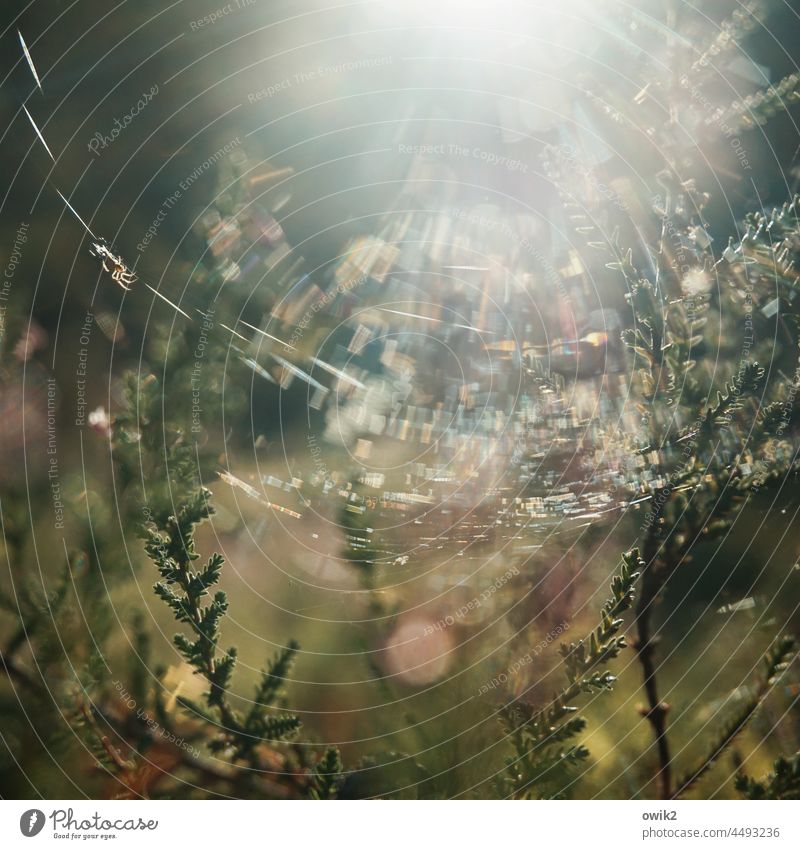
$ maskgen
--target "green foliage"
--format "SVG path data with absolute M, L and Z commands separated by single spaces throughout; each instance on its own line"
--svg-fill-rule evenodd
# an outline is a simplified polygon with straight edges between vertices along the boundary
M 589 756 L 588 748 L 579 744 L 565 745 L 586 728 L 585 718 L 575 715 L 579 709 L 571 703 L 583 694 L 612 689 L 617 679 L 609 671 L 596 669 L 616 657 L 626 645 L 625 638 L 619 632 L 624 622 L 621 616 L 632 605 L 634 585 L 644 565 L 636 548 L 623 555 L 619 573 L 613 576 L 611 584 L 612 597 L 605 602 L 601 611 L 601 623 L 586 639 L 562 645 L 560 650 L 569 684 L 545 707 L 536 709 L 521 701 L 510 704 L 501 711 L 501 723 L 515 753 L 508 758 L 505 771 L 499 782 L 499 789 L 503 796 L 526 798 L 558 795 L 568 779 L 571 769 L 585 762 Z
M 309 797 L 316 800 L 335 799 L 343 777 L 342 774 L 343 768 L 338 749 L 334 747 L 330 747 L 314 767 L 312 771 L 309 787 Z
M 123 467 L 131 462 L 129 450 L 145 445 L 165 458 L 169 479 L 164 482 L 153 468 L 148 480 L 149 496 L 141 529 L 145 550 L 161 577 L 154 585 L 154 593 L 169 607 L 176 621 L 189 630 L 175 634 L 173 642 L 184 659 L 208 685 L 202 704 L 179 696 L 178 702 L 191 717 L 207 725 L 209 749 L 233 763 L 244 763 L 255 770 L 265 769 L 262 747 L 288 740 L 296 734 L 301 724 L 298 717 L 284 710 L 279 704 L 299 645 L 290 640 L 266 666 L 247 711 L 235 708 L 231 687 L 238 656 L 237 648 L 220 649 L 221 627 L 229 607 L 226 593 L 218 588 L 225 559 L 217 552 L 199 567 L 195 538 L 198 526 L 214 515 L 210 490 L 200 485 L 196 461 L 180 430 L 167 428 L 158 410 L 162 390 L 152 376 L 138 382 L 129 376 L 127 386 L 127 406 L 115 423 L 116 444 Z
M 718 30 L 711 42 L 702 50 L 700 58 L 696 60 L 692 67 L 692 72 L 699 72 L 718 67 L 721 60 L 728 54 L 737 48 L 742 39 L 758 24 L 758 13 L 762 11 L 763 7 L 761 0 L 748 0 L 734 10 L 731 15 L 720 23 Z
M 800 799 L 800 753 L 788 758 L 779 757 L 775 762 L 771 773 L 759 780 L 751 778 L 744 774 L 737 775 L 735 782 L 736 789 L 745 799 L 762 800 L 795 800 Z
M 218 732 L 210 743 L 213 751 L 228 752 L 234 760 L 245 759 L 257 765 L 255 749 L 258 743 L 285 739 L 299 729 L 300 721 L 292 715 L 272 715 L 271 711 L 298 647 L 293 642 L 271 662 L 264 674 L 248 714 L 243 717 L 233 707 L 229 698 L 231 678 L 237 660 L 237 650 L 233 647 L 224 652 L 219 652 L 220 624 L 228 609 L 226 593 L 212 590 L 218 583 L 224 559 L 216 552 L 199 571 L 192 568 L 198 558 L 194 538 L 196 526 L 213 514 L 209 490 L 202 488 L 161 525 L 154 520 L 145 528 L 145 549 L 158 570 L 162 580 L 153 585 L 156 595 L 170 607 L 177 622 L 190 626 L 191 636 L 179 632 L 174 639 L 175 645 L 186 660 L 209 685 L 205 694 L 206 708 L 200 715 L 208 722 L 209 715 L 215 718 Z
M 720 110 L 714 119 L 739 131 L 765 125 L 771 118 L 786 112 L 788 106 L 800 100 L 800 73 L 795 72 L 786 76 L 775 84 L 767 86 L 756 93 L 735 101 L 726 110 Z
M 695 783 L 707 773 L 752 718 L 782 671 L 786 669 L 796 652 L 796 642 L 793 637 L 785 636 L 775 640 L 764 656 L 765 674 L 754 694 L 733 716 L 729 718 L 718 732 L 705 757 L 689 772 L 677 780 L 674 797 L 681 796 L 693 787 Z
M 791 638 L 779 638 L 766 656 L 765 674 L 746 701 L 703 740 L 704 754 L 673 784 L 665 705 L 656 689 L 658 624 L 653 613 L 677 569 L 691 563 L 697 543 L 722 539 L 753 494 L 792 482 L 798 468 L 798 424 L 800 195 L 773 212 L 753 212 L 720 256 L 712 247 L 704 214 L 710 196 L 681 175 L 690 159 L 677 131 L 692 108 L 706 130 L 727 134 L 762 125 L 800 98 L 800 75 L 795 73 L 725 108 L 712 109 L 703 86 L 756 24 L 764 3 L 748 0 L 691 56 L 671 47 L 667 75 L 653 62 L 639 96 L 617 91 L 585 92 L 589 109 L 653 142 L 657 166 L 641 168 L 642 204 L 631 210 L 600 179 L 612 180 L 603 167 L 579 168 L 552 147 L 545 168 L 559 191 L 573 233 L 591 255 L 605 254 L 595 271 L 625 287 L 633 326 L 621 334 L 629 354 L 632 396 L 642 424 L 623 437 L 633 459 L 645 467 L 640 494 L 651 501 L 638 548 L 626 554 L 596 626 L 586 638 L 560 648 L 568 684 L 541 708 L 519 699 L 502 710 L 502 724 L 512 752 L 496 790 L 504 797 L 550 797 L 565 794 L 591 755 L 579 741 L 588 724 L 576 704 L 582 697 L 608 691 L 618 683 L 607 667 L 627 645 L 622 629 L 638 576 L 635 647 L 649 704 L 641 712 L 651 722 L 659 754 L 657 773 L 666 799 L 693 790 L 753 718 L 795 649 Z M 165 733 L 177 727 L 216 755 L 211 762 L 169 748 L 167 774 L 190 778 L 197 786 L 227 795 L 297 795 L 316 799 L 373 795 L 443 795 L 451 789 L 409 754 L 370 754 L 346 774 L 335 747 L 311 765 L 287 743 L 300 729 L 300 720 L 285 707 L 283 691 L 299 646 L 289 639 L 266 666 L 249 700 L 234 692 L 238 647 L 221 644 L 230 602 L 222 589 L 224 559 L 215 552 L 204 562 L 196 548 L 197 529 L 214 514 L 205 482 L 217 471 L 218 440 L 194 438 L 189 415 L 198 325 L 155 323 L 156 349 L 147 351 L 159 374 L 126 374 L 123 403 L 113 413 L 114 490 L 124 530 L 137 527 L 159 576 L 153 590 L 180 626 L 174 647 L 206 685 L 202 699 L 164 698 L 163 670 L 150 674 L 150 644 L 141 617 L 134 619 L 133 644 L 141 660 L 131 659 L 124 691 L 143 716 L 135 716 L 110 689 L 105 650 L 112 619 L 98 580 L 118 578 L 129 553 L 108 547 L 101 558 L 103 526 L 88 509 L 62 569 L 56 564 L 38 581 L 28 576 L 29 503 L 3 497 L 3 527 L 14 586 L 0 601 L 11 624 L 4 635 L 0 667 L 12 682 L 0 705 L 19 750 L 40 743 L 45 757 L 68 746 L 64 716 L 99 766 L 105 792 L 120 782 L 132 796 L 152 793 L 155 784 L 136 777 L 145 753 L 165 755 L 144 716 L 153 715 Z M 235 297 L 227 284 L 204 312 L 203 407 L 226 410 L 213 421 L 249 421 L 245 382 L 228 378 L 251 356 L 214 327 L 214 313 L 239 315 L 220 299 Z M 353 497 L 340 516 L 351 562 L 357 565 L 365 589 L 374 590 L 386 568 L 354 483 Z M 760 780 L 738 775 L 735 788 L 746 798 L 799 798 L 800 756 L 777 759 L 773 772 Z M 570 388 L 537 359 L 526 370 L 533 393 L 561 393 Z M 373 618 L 390 620 L 393 607 L 371 592 Z M 363 647 L 379 686 L 392 691 L 366 640 Z M 424 749 L 451 754 L 447 741 L 433 738 Z M 17 688 L 24 696 L 30 729 L 17 711 Z M 81 781 L 69 775 L 68 795 L 87 792 Z M 289 273 L 276 290 L 288 292 Z

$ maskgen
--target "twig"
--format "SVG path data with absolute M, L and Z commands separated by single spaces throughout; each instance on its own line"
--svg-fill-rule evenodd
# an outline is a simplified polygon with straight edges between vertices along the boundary
M 678 780 L 676 789 L 672 798 L 677 798 L 690 789 L 713 765 L 719 757 L 744 728 L 768 695 L 779 673 L 785 669 L 795 652 L 796 644 L 793 637 L 786 636 L 780 638 L 771 646 L 764 659 L 766 670 L 765 675 L 752 698 L 747 702 L 743 708 L 724 728 L 721 734 L 711 747 L 708 753 L 698 765 Z
M 667 730 L 667 716 L 670 706 L 659 698 L 654 657 L 655 645 L 652 633 L 651 620 L 653 607 L 664 582 L 658 573 L 660 562 L 657 556 L 658 542 L 654 532 L 655 522 L 649 531 L 644 549 L 645 563 L 642 579 L 642 589 L 637 603 L 636 612 L 637 637 L 636 644 L 637 657 L 642 669 L 643 684 L 649 705 L 641 712 L 651 725 L 655 739 L 659 763 L 658 779 L 660 799 L 671 799 L 671 756 Z

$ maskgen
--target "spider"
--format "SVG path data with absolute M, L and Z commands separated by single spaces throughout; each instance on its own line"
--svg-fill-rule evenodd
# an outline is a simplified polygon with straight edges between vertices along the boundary
M 103 269 L 111 275 L 112 280 L 128 292 L 131 286 L 138 278 L 136 274 L 126 266 L 121 257 L 114 255 L 106 244 L 102 241 L 93 243 L 91 250 L 91 254 L 101 260 Z

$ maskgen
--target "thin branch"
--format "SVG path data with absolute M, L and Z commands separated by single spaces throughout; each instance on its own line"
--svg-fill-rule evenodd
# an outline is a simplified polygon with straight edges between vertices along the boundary
M 672 798 L 677 798 L 689 790 L 713 765 L 748 723 L 769 693 L 778 675 L 787 666 L 795 652 L 796 644 L 793 637 L 786 636 L 780 638 L 771 646 L 764 659 L 766 672 L 753 697 L 725 727 L 719 738 L 714 742 L 707 755 L 691 771 L 680 778 Z
M 660 799 L 670 799 L 672 794 L 671 756 L 667 730 L 667 717 L 670 706 L 659 698 L 656 674 L 657 670 L 654 657 L 655 643 L 652 631 L 652 614 L 657 597 L 665 582 L 659 573 L 661 564 L 657 556 L 658 544 L 654 523 L 649 530 L 644 548 L 645 564 L 642 577 L 642 587 L 636 607 L 636 623 L 637 631 L 636 646 L 637 658 L 641 666 L 643 684 L 648 701 L 647 708 L 641 711 L 650 724 L 654 735 L 659 763 L 658 778 Z

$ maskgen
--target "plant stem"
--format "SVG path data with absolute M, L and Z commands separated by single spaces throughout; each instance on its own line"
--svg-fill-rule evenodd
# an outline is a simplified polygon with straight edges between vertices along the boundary
M 672 796 L 671 758 L 669 742 L 667 734 L 667 714 L 670 707 L 659 698 L 654 657 L 655 647 L 652 632 L 652 612 L 658 595 L 663 585 L 663 581 L 659 575 L 658 542 L 651 526 L 644 548 L 645 565 L 642 580 L 642 588 L 637 604 L 636 613 L 637 640 L 636 645 L 637 657 L 642 669 L 643 684 L 648 702 L 647 709 L 642 713 L 650 723 L 655 739 L 659 765 L 658 777 L 660 798 L 669 800 Z
M 766 653 L 765 657 L 766 673 L 751 699 L 727 725 L 718 739 L 714 741 L 707 755 L 688 773 L 678 778 L 673 798 L 678 798 L 691 788 L 713 765 L 745 727 L 769 694 L 779 674 L 791 660 L 796 651 L 796 643 L 793 637 L 785 636 L 777 639 Z

